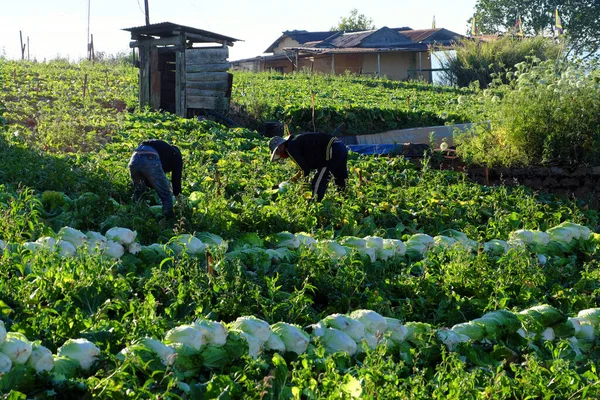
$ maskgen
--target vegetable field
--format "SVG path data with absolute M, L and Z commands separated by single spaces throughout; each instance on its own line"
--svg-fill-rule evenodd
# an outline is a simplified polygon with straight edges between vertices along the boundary
M 302 73 L 285 75 L 274 73 L 257 74 L 245 72 L 236 72 L 232 97 L 236 109 L 240 118 L 249 117 L 253 122 L 280 121 L 286 124 L 293 133 L 309 131 L 331 132 L 341 124 L 345 124 L 344 134 L 362 134 L 377 133 L 389 130 L 470 122 L 469 116 L 473 111 L 473 105 L 469 100 L 475 95 L 473 90 L 444 87 L 414 82 L 410 83 L 352 75 L 335 77 Z
M 6 398 L 167 398 L 171 399 L 476 398 L 599 398 L 600 244 L 598 213 L 581 203 L 534 193 L 523 187 L 490 187 L 473 184 L 463 174 L 418 166 L 402 158 L 349 155 L 350 180 L 345 193 L 330 187 L 322 203 L 311 202 L 309 182 L 287 183 L 296 171 L 291 163 L 269 164 L 268 140 L 253 131 L 136 109 L 136 69 L 118 65 L 8 62 L 0 59 L 0 321 L 0 394 Z M 156 210 L 160 202 L 152 191 L 135 207 L 126 163 L 139 142 L 147 138 L 165 139 L 181 148 L 184 161 L 183 197 L 175 203 L 176 222 L 165 221 Z M 298 106 L 291 94 L 282 94 L 278 103 L 290 109 Z M 342 88 L 351 78 L 344 77 L 329 86 Z M 426 104 L 416 91 L 411 104 Z M 250 77 L 235 77 L 241 87 Z M 339 111 L 329 111 L 334 125 Z

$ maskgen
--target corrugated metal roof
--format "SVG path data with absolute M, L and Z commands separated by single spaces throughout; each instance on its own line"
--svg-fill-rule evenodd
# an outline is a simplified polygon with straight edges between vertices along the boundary
M 198 34 L 220 41 L 224 40 L 230 42 L 240 41 L 242 40 L 204 30 L 168 22 L 162 22 L 153 24 L 121 29 L 132 33 L 132 35 L 137 34 L 141 35 L 156 36 L 161 38 L 174 36 L 178 33 L 176 31 Z
M 400 28 L 391 28 L 383 27 L 376 30 L 348 32 L 323 32 L 287 31 L 264 52 L 270 54 L 287 36 L 298 42 L 301 46 L 286 48 L 292 50 L 300 49 L 313 52 L 322 52 L 326 50 L 333 53 L 346 52 L 353 52 L 392 51 L 389 49 L 398 49 L 398 51 L 422 51 L 432 44 L 448 45 L 459 40 L 463 36 L 443 28 L 415 30 L 406 27 Z
M 435 42 L 447 44 L 453 41 L 457 41 L 464 36 L 461 35 L 443 28 L 438 28 L 434 29 L 430 29 L 416 30 L 404 31 L 398 32 L 407 37 L 414 42 L 421 42 L 431 44 Z
M 369 32 L 371 31 L 323 31 L 311 32 L 303 30 L 284 31 L 281 36 L 266 49 L 263 53 L 271 53 L 284 39 L 288 37 L 303 45 L 311 44 L 324 41 L 340 34 L 347 34 Z M 393 28 L 393 30 L 402 31 L 411 30 L 411 27 L 402 27 L 398 28 Z
M 360 45 L 363 39 L 375 32 L 371 30 L 372 31 L 367 31 L 344 33 L 339 35 L 331 40 L 325 41 L 328 43 L 323 43 L 318 47 L 326 47 L 349 48 L 356 47 Z
M 294 30 L 282 32 L 282 35 L 265 50 L 264 53 L 271 53 L 284 39 L 288 37 L 294 40 L 300 44 L 304 44 L 308 42 L 320 42 L 339 32 L 336 31 L 327 31 L 309 32 L 305 30 Z
M 300 53 L 321 54 L 335 54 L 358 53 L 372 53 L 395 52 L 404 52 L 427 51 L 429 47 L 425 44 L 415 43 L 400 47 L 388 48 L 365 48 L 361 47 L 345 48 L 336 48 L 306 47 L 296 47 L 286 48 L 287 50 L 294 51 L 299 51 Z

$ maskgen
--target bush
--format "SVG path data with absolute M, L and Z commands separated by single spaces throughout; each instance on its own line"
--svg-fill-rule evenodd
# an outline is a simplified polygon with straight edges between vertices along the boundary
M 576 62 L 560 63 L 531 58 L 529 62 L 517 64 L 517 71 L 498 76 L 494 87 L 482 92 L 482 100 L 485 104 L 486 114 L 484 118 L 490 121 L 488 129 L 479 128 L 477 132 L 459 135 L 457 139 L 458 151 L 467 161 L 479 164 L 512 166 L 519 165 L 554 165 L 567 166 L 600 165 L 600 78 L 596 69 L 591 72 Z
M 539 36 L 531 38 L 518 38 L 510 36 L 506 36 L 493 41 L 487 42 L 465 38 L 454 47 L 455 55 L 448 56 L 442 63 L 442 68 L 448 69 L 442 72 L 442 77 L 447 83 L 461 87 L 467 87 L 473 82 L 479 82 L 480 88 L 487 88 L 493 79 L 493 75 L 513 70 L 515 65 L 525 61 L 527 56 L 534 56 L 542 60 L 548 60 L 557 59 L 563 52 L 563 47 L 550 39 Z

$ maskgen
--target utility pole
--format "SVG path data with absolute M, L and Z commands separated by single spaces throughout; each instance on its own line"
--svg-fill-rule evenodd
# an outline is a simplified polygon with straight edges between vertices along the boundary
M 150 25 L 149 16 L 149 11 L 148 0 L 144 0 L 145 8 L 145 21 L 146 25 Z

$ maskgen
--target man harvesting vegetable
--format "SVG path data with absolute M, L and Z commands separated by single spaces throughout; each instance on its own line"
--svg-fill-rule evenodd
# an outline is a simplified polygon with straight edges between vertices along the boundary
M 314 168 L 318 170 L 312 180 L 312 186 L 313 196 L 320 202 L 324 196 L 331 174 L 338 188 L 345 189 L 348 177 L 347 162 L 348 152 L 346 146 L 334 136 L 324 133 L 303 133 L 296 136 L 284 138 L 277 136 L 272 138 L 269 144 L 272 162 L 281 159 L 290 158 L 302 169 L 291 181 L 297 180 L 302 172 L 306 178 Z
M 160 140 L 145 140 L 139 144 L 134 152 L 128 164 L 130 174 L 134 187 L 134 201 L 138 202 L 148 186 L 155 189 L 161 201 L 163 214 L 167 218 L 173 218 L 173 195 L 178 196 L 181 192 L 181 184 L 183 164 L 180 150 L 175 146 L 171 145 L 164 141 Z M 172 191 L 166 175 L 165 172 L 171 172 Z

